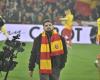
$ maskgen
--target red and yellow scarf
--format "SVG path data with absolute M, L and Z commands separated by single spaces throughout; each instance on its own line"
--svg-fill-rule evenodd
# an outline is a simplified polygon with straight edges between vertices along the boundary
M 60 55 L 64 53 L 63 48 L 62 42 L 60 37 L 56 31 L 53 31 L 50 41 L 51 47 L 51 53 L 50 50 L 48 40 L 46 35 L 44 31 L 42 34 L 41 44 L 40 55 L 40 73 L 42 73 L 51 74 L 52 72 L 52 67 L 51 60 L 51 56 L 53 56 Z

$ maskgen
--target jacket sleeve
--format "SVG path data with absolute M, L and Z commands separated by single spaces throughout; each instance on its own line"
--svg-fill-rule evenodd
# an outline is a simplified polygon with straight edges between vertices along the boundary
M 32 48 L 30 57 L 29 62 L 29 71 L 33 71 L 34 70 L 36 61 L 39 53 L 40 43 L 40 37 L 38 37 L 34 40 L 33 47 Z
M 66 43 L 64 38 L 62 37 L 61 37 L 63 45 L 64 53 L 65 54 L 61 55 L 61 63 L 60 68 L 64 68 L 65 64 L 67 61 L 67 56 L 68 52 Z

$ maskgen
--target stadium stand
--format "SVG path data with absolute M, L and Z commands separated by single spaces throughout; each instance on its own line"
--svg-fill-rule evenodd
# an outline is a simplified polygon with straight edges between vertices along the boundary
M 52 19 L 55 23 L 56 24 L 61 24 L 60 20 L 59 22 L 59 17 L 60 19 L 63 15 L 64 17 L 64 10 L 68 8 L 69 8 L 72 10 L 72 14 L 73 13 L 75 18 L 74 19 L 74 20 L 78 20 L 77 19 L 79 16 L 81 20 L 90 21 L 95 21 L 99 16 L 100 18 L 100 3 L 99 5 L 95 5 L 97 6 L 91 10 L 91 15 L 85 16 L 81 14 L 78 12 L 76 7 L 79 6 L 79 5 L 76 6 L 76 5 L 78 1 L 83 1 L 81 0 L 0 0 L 0 15 L 2 15 L 5 19 L 7 23 L 16 23 L 21 24 L 19 23 L 23 24 L 21 23 L 26 24 L 41 24 L 41 22 L 42 22 L 44 18 L 48 18 Z M 83 6 L 85 5 L 80 5 L 82 6 Z M 95 4 L 97 3 L 92 3 Z M 84 13 L 86 13 L 85 11 Z M 88 8 L 89 10 L 89 7 Z

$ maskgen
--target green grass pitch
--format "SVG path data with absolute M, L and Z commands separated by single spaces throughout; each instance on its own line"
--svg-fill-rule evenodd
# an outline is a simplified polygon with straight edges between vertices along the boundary
M 94 62 L 96 59 L 96 55 L 99 54 L 100 54 L 100 45 L 98 46 L 99 45 L 90 44 L 92 45 L 88 44 L 90 45 L 86 44 L 73 44 L 72 48 L 70 49 L 68 49 L 68 57 L 66 65 L 64 69 L 62 70 L 60 80 L 96 80 L 100 80 L 100 79 L 99 79 L 100 75 L 97 68 L 95 67 Z M 32 43 L 27 43 L 25 47 L 25 51 L 23 53 L 19 53 L 17 59 L 18 63 L 14 70 L 9 72 L 8 79 L 6 80 L 39 80 L 38 67 L 37 65 L 33 73 L 33 77 L 31 78 L 29 77 L 28 64 L 29 59 L 30 55 L 30 52 L 32 47 Z M 2 76 L 0 73 L 0 80 L 3 80 L 5 75 L 5 72 L 2 72 Z M 1 50 L 4 43 L 0 42 L 0 50 Z

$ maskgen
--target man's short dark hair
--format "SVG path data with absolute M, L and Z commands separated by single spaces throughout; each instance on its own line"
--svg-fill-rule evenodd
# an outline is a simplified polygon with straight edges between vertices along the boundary
M 43 25 L 47 22 L 51 22 L 53 24 L 52 20 L 48 19 L 44 19 L 46 20 L 43 20 Z

